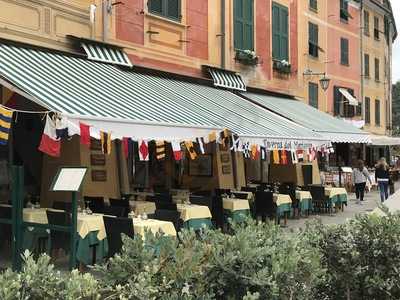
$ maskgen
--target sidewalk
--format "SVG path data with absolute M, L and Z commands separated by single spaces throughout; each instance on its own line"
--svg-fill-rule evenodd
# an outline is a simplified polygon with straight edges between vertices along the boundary
M 321 220 L 323 224 L 341 224 L 354 217 L 358 214 L 363 214 L 368 213 L 374 210 L 380 204 L 380 200 L 379 191 L 375 191 L 377 190 L 365 194 L 363 205 L 356 204 L 356 198 L 354 193 L 350 193 L 348 196 L 348 205 L 344 207 L 344 212 L 340 211 L 330 216 L 329 214 L 316 215 L 312 215 L 307 218 L 295 219 L 289 219 L 287 223 L 289 229 L 301 228 L 305 227 L 306 222 L 316 219 Z M 396 190 L 400 188 L 400 184 L 398 182 L 396 185 Z

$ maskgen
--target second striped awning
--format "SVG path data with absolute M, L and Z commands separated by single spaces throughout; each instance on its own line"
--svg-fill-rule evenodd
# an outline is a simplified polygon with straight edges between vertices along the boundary
M 211 67 L 207 67 L 207 70 L 211 76 L 216 87 L 221 87 L 229 89 L 234 90 L 246 91 L 246 86 L 240 74 L 239 74 L 235 72 L 216 68 Z

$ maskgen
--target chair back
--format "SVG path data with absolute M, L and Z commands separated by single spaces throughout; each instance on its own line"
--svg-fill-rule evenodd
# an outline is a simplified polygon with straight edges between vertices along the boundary
M 85 196 L 84 199 L 85 203 L 88 202 L 89 202 L 89 208 L 93 211 L 91 212 L 99 213 L 103 213 L 105 206 L 105 202 L 103 197 L 93 197 Z
M 176 211 L 177 210 L 157 209 L 156 210 L 154 216 L 154 218 L 159 220 L 171 222 L 174 224 L 175 229 L 177 232 L 180 231 L 180 230 L 182 226 L 181 216 L 180 212 Z
M 120 252 L 122 248 L 122 239 L 121 234 L 123 233 L 132 238 L 134 238 L 134 231 L 133 220 L 130 218 L 122 218 L 106 216 L 103 216 L 104 223 L 106 231 L 108 244 L 109 248 L 109 258 Z
M 58 201 L 54 201 L 52 206 L 54 209 L 61 210 L 68 212 L 71 212 L 72 210 L 72 203 L 70 202 Z
M 234 198 L 241 199 L 245 199 L 243 200 L 247 199 L 248 195 L 245 193 L 235 192 L 231 193 L 236 197 Z
M 70 213 L 63 211 L 56 211 L 48 210 L 46 211 L 48 222 L 51 225 L 66 226 L 70 226 L 71 224 L 71 217 Z
M 194 196 L 212 196 L 212 191 L 196 191 L 191 194 Z
M 70 249 L 70 241 L 69 243 L 71 237 L 69 232 L 58 231 L 50 228 L 51 249 L 64 249 L 68 253 Z M 49 225 L 67 226 L 71 226 L 71 216 L 69 212 L 61 211 L 55 211 L 47 210 L 46 212 Z
M 107 215 L 118 217 L 124 217 L 124 218 L 128 217 L 129 209 L 125 207 L 121 206 L 108 206 L 110 207 L 105 207 L 103 211 L 104 214 Z
M 4 224 L 0 223 L 0 238 L 2 241 L 6 241 L 11 244 L 12 226 L 11 224 Z M 0 219 L 4 219 L 11 220 L 12 216 L 12 207 L 6 207 L 1 206 L 0 209 Z M 0 244 L 0 251 L 2 247 Z
M 11 219 L 12 215 L 12 207 L 10 206 L 0 206 L 0 219 Z
M 214 196 L 212 200 L 212 207 L 211 212 L 212 216 L 212 220 L 216 226 L 218 228 L 222 228 L 224 224 L 224 218 L 223 201 L 222 196 Z
M 257 191 L 257 187 L 241 187 L 241 191 L 243 191 L 255 193 Z
M 111 207 L 119 207 L 130 208 L 130 204 L 128 200 L 118 199 L 116 199 L 110 198 L 109 201 Z
M 212 208 L 213 203 L 212 198 L 211 196 L 195 196 L 191 195 L 189 199 L 190 199 L 190 203 L 197 205 L 206 206 L 211 210 Z
M 158 193 L 157 195 L 156 193 L 154 197 L 155 201 L 156 202 L 173 203 L 173 199 L 171 194 L 167 193 Z
M 309 187 L 311 195 L 314 201 L 323 201 L 325 198 L 325 187 L 320 185 L 310 185 Z
M 176 203 L 161 201 L 156 201 L 155 203 L 156 209 L 167 210 L 177 211 L 177 205 Z
M 255 205 L 256 215 L 266 216 L 266 215 L 270 216 L 274 216 L 276 212 L 276 205 L 273 200 L 273 192 L 269 192 L 259 191 L 255 193 Z

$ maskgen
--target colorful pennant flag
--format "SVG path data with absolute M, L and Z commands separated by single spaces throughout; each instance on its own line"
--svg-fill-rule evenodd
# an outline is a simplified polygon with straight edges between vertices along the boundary
M 85 146 L 90 147 L 91 138 L 90 135 L 90 126 L 80 122 L 79 124 L 80 128 L 80 143 L 83 145 L 87 145 Z
M 304 160 L 304 151 L 300 149 L 296 150 L 296 153 L 298 162 L 303 162 Z
M 267 157 L 266 148 L 264 147 L 260 147 L 260 152 L 261 160 L 264 161 L 268 158 Z
M 7 109 L 3 107 L 0 107 L 0 145 L 7 145 L 9 137 L 9 133 L 11 126 L 12 121 L 13 111 Z
M 204 143 L 204 138 L 200 137 L 202 138 L 196 138 L 196 142 L 198 143 L 200 152 L 201 154 L 205 154 Z
M 111 155 L 111 134 L 106 132 L 100 131 L 100 137 L 102 150 L 103 154 Z
M 55 119 L 55 123 L 56 133 L 57 139 L 68 139 L 70 138 L 68 130 L 68 125 L 67 118 L 66 118 L 62 116 L 56 116 Z
M 253 160 L 257 160 L 259 158 L 260 154 L 260 146 L 255 144 L 251 146 L 251 157 Z
M 272 154 L 273 158 L 273 163 L 276 164 L 280 164 L 280 160 L 279 151 L 276 147 L 275 150 L 274 148 L 272 152 L 273 156 Z
M 235 152 L 240 151 L 240 140 L 238 135 L 234 134 L 232 134 L 231 137 L 231 141 L 232 145 L 230 149 L 231 151 L 233 150 Z
M 165 142 L 163 141 L 156 141 L 156 156 L 157 160 L 160 160 L 165 159 L 166 153 Z
M 148 161 L 149 159 L 149 153 L 148 142 L 144 140 L 139 140 L 139 145 L 138 143 L 139 151 L 139 159 L 142 161 Z
M 127 160 L 129 156 L 129 152 L 130 144 L 132 142 L 131 138 L 125 137 L 123 137 L 122 141 L 122 145 L 124 156 Z
M 55 123 L 47 114 L 46 118 L 46 122 L 39 147 L 38 149 L 42 152 L 43 152 L 49 155 L 49 156 L 58 157 L 60 156 L 61 148 L 61 142 L 57 137 Z
M 292 163 L 295 164 L 299 163 L 298 162 L 298 160 L 297 155 L 295 150 L 291 150 Z
M 180 142 L 176 141 L 171 141 L 171 144 L 174 157 L 175 161 L 179 161 L 182 160 L 182 152 Z
M 208 141 L 209 143 L 214 142 L 215 142 L 217 138 L 216 133 L 217 132 L 213 132 L 209 134 L 208 137 Z
M 287 155 L 286 150 L 285 151 L 284 149 L 280 151 L 280 156 L 281 164 L 286 165 L 288 164 L 288 159 Z
M 224 130 L 220 132 L 219 138 L 219 142 L 224 146 L 226 147 L 228 145 L 229 141 L 229 131 L 228 129 L 224 129 Z
M 250 146 L 249 142 L 245 142 L 244 144 L 243 142 L 243 146 L 242 144 L 244 158 L 250 158 Z
M 197 158 L 197 154 L 194 148 L 193 143 L 192 141 L 185 141 L 185 145 L 189 153 L 191 159 L 193 160 Z

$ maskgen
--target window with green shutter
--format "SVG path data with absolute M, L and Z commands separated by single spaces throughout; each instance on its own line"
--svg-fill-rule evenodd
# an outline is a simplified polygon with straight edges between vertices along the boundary
M 348 1 L 350 0 L 340 0 L 340 20 L 346 22 L 348 22 L 348 19 L 351 18 L 351 17 L 348 10 Z
M 310 105 L 318 109 L 318 84 L 310 82 L 309 83 L 309 105 Z
M 380 38 L 379 22 L 379 17 L 376 17 L 375 15 L 374 20 L 374 36 L 375 40 L 379 40 Z
M 364 13 L 364 34 L 368 36 L 369 36 L 369 12 L 365 10 Z
M 376 99 L 375 102 L 375 124 L 376 126 L 380 126 L 380 100 Z
M 317 11 L 318 9 L 318 4 L 317 0 L 309 0 L 309 8 L 314 11 Z
M 274 60 L 284 61 L 289 61 L 289 56 L 288 23 L 288 8 L 274 2 L 272 4 L 272 56 Z
M 349 65 L 349 40 L 345 38 L 341 38 L 340 42 L 341 58 L 341 64 L 347 66 Z
M 367 97 L 365 99 L 365 118 L 364 116 L 365 122 L 366 124 L 370 124 L 370 99 L 371 98 Z
M 369 78 L 370 76 L 370 59 L 369 54 L 364 54 L 364 77 Z
M 150 13 L 156 14 L 177 21 L 181 21 L 181 0 L 148 0 L 148 8 Z
M 244 50 L 254 50 L 254 23 L 253 19 L 254 17 L 254 13 L 253 0 L 234 0 L 234 45 L 235 49 Z
M 318 38 L 318 25 L 309 22 L 309 55 L 310 55 L 317 58 L 319 53 Z
M 380 62 L 378 58 L 375 58 L 375 80 L 378 81 L 380 80 Z

